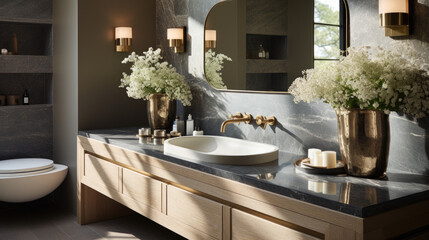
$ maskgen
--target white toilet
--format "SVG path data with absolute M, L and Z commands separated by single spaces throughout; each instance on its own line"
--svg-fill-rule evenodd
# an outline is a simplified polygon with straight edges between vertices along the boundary
M 68 167 L 64 165 L 56 164 L 50 159 L 36 158 L 19 158 L 21 159 L 0 160 L 0 201 L 9 202 L 25 202 L 35 200 L 44 197 L 56 189 L 60 185 L 67 175 Z

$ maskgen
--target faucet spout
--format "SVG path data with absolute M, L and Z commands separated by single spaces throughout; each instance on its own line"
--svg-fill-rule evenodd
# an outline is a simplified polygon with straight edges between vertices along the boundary
M 221 127 L 220 132 L 223 133 L 225 132 L 226 126 L 230 124 L 235 123 L 246 122 L 244 123 L 248 124 L 252 121 L 253 117 L 249 114 L 244 113 L 244 116 L 242 117 L 238 117 L 230 116 L 230 119 L 225 120 L 221 125 Z

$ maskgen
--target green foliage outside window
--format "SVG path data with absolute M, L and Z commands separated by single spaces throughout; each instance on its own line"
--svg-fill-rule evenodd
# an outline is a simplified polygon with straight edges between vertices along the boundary
M 340 25 L 339 0 L 314 0 L 314 49 L 315 67 L 320 66 L 322 61 L 316 61 L 319 59 L 332 59 L 334 60 L 339 58 L 340 46 Z

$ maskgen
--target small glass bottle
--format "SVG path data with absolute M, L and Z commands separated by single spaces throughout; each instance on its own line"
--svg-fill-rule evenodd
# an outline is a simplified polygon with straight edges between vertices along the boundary
M 29 105 L 29 96 L 28 91 L 26 88 L 23 94 L 23 105 Z
M 265 59 L 266 55 L 265 57 L 265 51 L 262 45 L 263 44 L 260 44 L 258 54 L 258 58 L 263 59 Z

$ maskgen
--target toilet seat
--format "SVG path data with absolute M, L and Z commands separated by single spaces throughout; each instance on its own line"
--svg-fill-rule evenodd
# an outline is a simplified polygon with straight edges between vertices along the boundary
M 0 160 L 0 176 L 7 177 L 7 176 L 28 175 L 46 172 L 54 169 L 54 163 L 51 159 L 31 158 L 20 158 L 22 159 Z
M 53 170 L 56 168 L 53 166 L 48 168 L 39 170 L 26 172 L 10 173 L 0 173 L 0 177 L 16 177 L 32 175 L 48 172 Z

